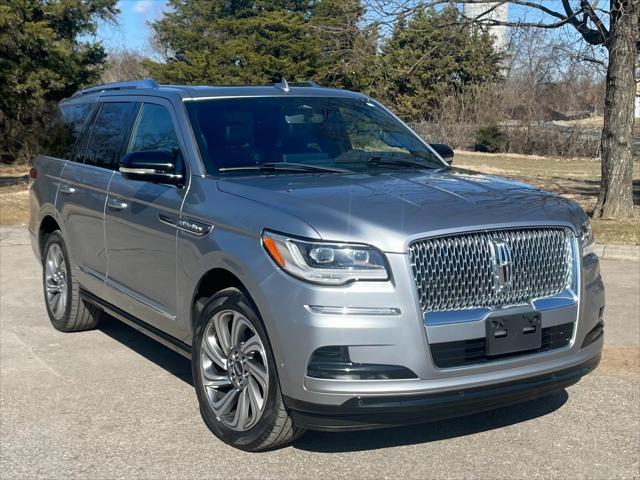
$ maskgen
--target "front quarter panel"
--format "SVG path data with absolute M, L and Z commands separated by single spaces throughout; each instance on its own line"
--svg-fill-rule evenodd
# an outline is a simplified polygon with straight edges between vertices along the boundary
M 292 215 L 261 203 L 225 193 L 216 188 L 218 180 L 211 177 L 194 176 L 182 210 L 181 219 L 194 220 L 209 225 L 213 228 L 207 235 L 201 236 L 179 229 L 177 251 L 178 320 L 188 335 L 181 340 L 188 344 L 192 344 L 192 310 L 194 297 L 201 279 L 212 269 L 223 269 L 229 271 L 241 281 L 261 312 L 268 307 L 267 299 L 263 296 L 261 284 L 274 272 L 274 265 L 269 259 L 261 244 L 261 231 L 266 228 L 277 230 L 304 237 L 318 238 L 317 232 L 309 225 Z M 272 342 L 278 342 L 278 325 L 266 325 Z M 265 315 L 264 322 L 270 322 Z

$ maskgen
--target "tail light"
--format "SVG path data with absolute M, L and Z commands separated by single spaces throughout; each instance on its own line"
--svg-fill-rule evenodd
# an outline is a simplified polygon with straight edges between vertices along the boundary
M 33 167 L 29 170 L 29 177 L 31 180 L 35 180 L 37 177 L 37 169 Z

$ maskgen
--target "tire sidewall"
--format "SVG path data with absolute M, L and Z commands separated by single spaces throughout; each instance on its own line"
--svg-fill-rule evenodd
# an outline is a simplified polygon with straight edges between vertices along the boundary
M 271 347 L 267 333 L 260 318 L 251 303 L 243 293 L 235 289 L 228 289 L 213 296 L 204 307 L 195 330 L 192 347 L 192 361 L 193 379 L 202 417 L 209 429 L 219 438 L 226 443 L 241 449 L 251 450 L 269 435 L 273 427 L 273 419 L 277 404 L 281 397 L 276 367 Z M 221 310 L 236 310 L 246 317 L 259 335 L 265 348 L 269 374 L 268 383 L 268 392 L 265 409 L 257 424 L 247 431 L 238 432 L 226 427 L 215 415 L 209 404 L 200 376 L 201 348 L 202 338 L 209 322 L 214 315 Z
M 73 301 L 73 280 L 71 272 L 71 267 L 68 252 L 63 238 L 59 231 L 56 231 L 47 236 L 43 251 L 43 266 L 42 277 L 43 291 L 46 309 L 51 322 L 58 329 L 64 328 L 69 318 Z M 64 314 L 60 319 L 56 319 L 51 309 L 47 299 L 46 288 L 46 261 L 49 249 L 53 244 L 57 244 L 61 249 L 64 257 L 67 280 L 67 301 Z

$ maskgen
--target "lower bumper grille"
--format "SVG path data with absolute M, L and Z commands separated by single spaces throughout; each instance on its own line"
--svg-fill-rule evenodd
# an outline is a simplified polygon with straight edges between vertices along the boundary
M 542 343 L 540 348 L 538 349 L 498 356 L 488 356 L 486 353 L 486 340 L 484 337 L 480 338 L 458 341 L 439 343 L 430 345 L 432 357 L 435 365 L 440 368 L 445 368 L 467 366 L 481 364 L 505 358 L 510 358 L 527 354 L 543 352 L 561 348 L 568 346 L 573 335 L 574 323 L 572 322 L 542 329 Z

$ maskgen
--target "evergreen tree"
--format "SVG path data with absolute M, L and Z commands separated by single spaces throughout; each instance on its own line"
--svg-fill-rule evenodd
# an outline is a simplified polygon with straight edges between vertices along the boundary
M 310 78 L 317 63 L 317 51 L 311 40 L 311 33 L 307 25 L 312 6 L 312 0 L 240 0 L 223 2 L 203 0 L 170 0 L 168 10 L 164 17 L 152 24 L 155 40 L 165 58 L 165 62 L 150 62 L 146 63 L 153 77 L 163 81 L 184 83 L 223 84 L 256 84 L 278 81 L 283 75 L 290 80 Z
M 284 75 L 289 81 L 314 80 L 324 85 L 360 89 L 370 83 L 371 77 L 364 58 L 376 56 L 375 35 L 360 28 L 365 10 L 360 0 L 241 0 L 222 2 L 214 2 L 199 0 L 171 0 L 165 17 L 153 23 L 154 40 L 164 58 L 164 62 L 147 62 L 151 75 L 162 81 L 192 84 L 257 84 L 279 81 Z
M 81 86 L 92 83 L 100 74 L 100 68 L 107 56 L 101 44 L 81 39 L 84 35 L 95 32 L 98 21 L 113 18 L 117 13 L 116 0 L 0 0 L 0 103 L 0 158 L 3 162 L 28 159 L 37 152 L 38 143 L 48 112 L 55 102 L 71 94 Z
M 378 32 L 374 24 L 367 25 L 365 19 L 366 8 L 360 0 L 322 0 L 315 4 L 311 24 L 317 35 L 320 52 L 320 60 L 317 76 L 320 84 L 359 91 L 371 91 L 372 85 L 375 79 L 377 50 Z
M 406 119 L 418 121 L 428 119 L 439 106 L 441 99 L 446 95 L 462 92 L 468 86 L 494 81 L 500 78 L 500 55 L 495 52 L 491 35 L 478 27 L 462 22 L 459 13 L 455 8 L 449 7 L 441 10 L 430 8 L 417 9 L 409 18 L 399 18 L 389 39 L 383 47 L 378 92 L 379 96 L 395 107 L 399 114 Z

